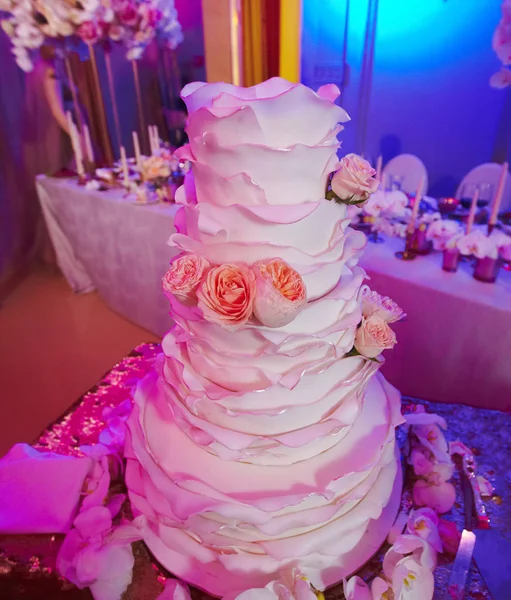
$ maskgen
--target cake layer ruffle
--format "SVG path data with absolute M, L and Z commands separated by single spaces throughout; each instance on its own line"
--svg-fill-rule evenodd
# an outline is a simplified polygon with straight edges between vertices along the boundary
M 135 397 L 135 409 L 129 423 L 131 445 L 128 449 L 127 481 L 134 510 L 149 519 L 146 540 L 157 557 L 175 574 L 218 595 L 233 591 L 243 578 L 244 584 L 240 589 L 255 587 L 285 566 L 296 564 L 320 587 L 347 575 L 362 563 L 357 560 L 369 549 L 375 551 L 366 535 L 391 499 L 396 477 L 396 460 L 394 454 L 394 427 L 399 418 L 398 395 L 381 377 L 373 378 L 362 401 L 362 410 L 346 434 L 337 444 L 313 458 L 287 466 L 262 466 L 237 462 L 226 462 L 202 449 L 183 433 L 175 419 L 156 375 L 151 375 L 140 385 Z
M 188 359 L 198 373 L 218 386 L 234 392 L 247 392 L 266 389 L 277 383 L 289 388 L 295 387 L 305 373 L 312 370 L 321 370 L 351 350 L 357 325 L 361 317 L 358 295 L 365 273 L 356 267 L 354 274 L 347 269 L 337 286 L 328 294 L 315 301 L 307 303 L 295 319 L 287 325 L 279 328 L 268 328 L 249 323 L 239 326 L 234 330 L 203 320 L 198 308 L 186 306 L 171 295 L 172 316 L 178 325 L 163 340 L 163 349 L 166 354 L 172 355 L 175 343 L 185 345 Z
M 356 358 L 337 361 L 322 373 L 311 373 L 304 377 L 298 386 L 291 390 L 274 385 L 265 392 L 253 393 L 265 401 L 266 407 L 233 406 L 232 397 L 212 399 L 207 396 L 207 383 L 196 373 L 183 356 L 172 358 L 168 357 L 164 365 L 161 397 L 168 406 L 179 425 L 198 445 L 205 447 L 226 460 L 237 460 L 259 464 L 288 464 L 309 458 L 326 450 L 335 444 L 347 434 L 361 411 L 362 397 L 368 381 L 378 366 Z M 382 403 L 381 417 L 384 421 L 387 415 L 383 412 L 384 402 Z M 342 362 L 348 362 L 352 370 L 343 367 Z
M 214 264 L 224 264 L 235 261 L 251 265 L 260 260 L 282 258 L 301 275 L 306 286 L 308 300 L 312 301 L 330 292 L 337 284 L 345 268 L 354 268 L 367 241 L 364 234 L 346 227 L 347 222 L 341 209 L 337 218 L 330 202 L 325 199 L 309 214 L 295 222 L 283 224 L 275 219 L 284 219 L 273 209 L 273 217 L 266 213 L 263 220 L 261 216 L 236 206 L 220 209 L 213 207 L 203 210 L 199 205 L 182 208 L 176 217 L 176 233 L 171 236 L 170 244 L 183 250 L 201 255 Z M 253 224 L 247 235 L 243 235 L 243 226 L 249 223 Z M 211 216 L 215 209 L 218 213 L 213 221 Z M 324 234 L 318 236 L 317 231 L 320 227 Z M 253 236 L 259 236 L 259 241 L 254 241 Z M 274 218 L 273 224 L 268 220 Z M 320 241 L 306 241 L 313 239 Z

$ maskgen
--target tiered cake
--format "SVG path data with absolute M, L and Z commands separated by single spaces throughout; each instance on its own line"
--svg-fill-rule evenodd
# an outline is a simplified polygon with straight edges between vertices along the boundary
M 147 516 L 145 540 L 157 559 L 176 576 L 218 597 L 266 584 L 285 568 L 296 565 L 317 589 L 324 590 L 361 566 L 379 547 L 393 523 L 400 500 L 401 478 L 395 443 L 395 426 L 401 422 L 399 394 L 377 372 L 379 363 L 353 351 L 355 335 L 362 318 L 360 294 L 365 272 L 356 265 L 366 236 L 349 228 L 345 205 L 324 199 L 329 176 L 337 167 L 339 123 L 349 119 L 344 110 L 335 105 L 336 86 L 324 86 L 318 92 L 276 78 L 249 89 L 223 84 L 190 83 L 182 92 L 189 111 L 187 158 L 191 161 L 195 184 L 189 179 L 180 192 L 181 208 L 170 243 L 182 250 L 163 282 L 176 324 L 163 340 L 163 353 L 154 372 L 139 384 L 129 425 L 127 480 L 133 512 Z

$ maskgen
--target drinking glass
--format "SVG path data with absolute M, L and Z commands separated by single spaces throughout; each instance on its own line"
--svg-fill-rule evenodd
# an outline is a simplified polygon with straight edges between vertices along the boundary
M 465 208 L 469 210 L 475 191 L 479 189 L 479 197 L 477 203 L 478 208 L 482 208 L 488 205 L 493 195 L 493 184 L 486 182 L 477 183 L 473 182 L 463 184 L 460 195 L 460 203 Z

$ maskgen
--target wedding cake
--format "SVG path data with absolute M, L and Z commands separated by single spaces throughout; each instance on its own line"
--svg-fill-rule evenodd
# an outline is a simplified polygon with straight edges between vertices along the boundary
M 147 518 L 144 539 L 154 556 L 176 576 L 220 598 L 265 585 L 285 569 L 295 567 L 320 591 L 350 575 L 376 552 L 393 524 L 400 503 L 401 471 L 395 441 L 395 426 L 402 422 L 399 393 L 378 373 L 381 352 L 396 340 L 388 324 L 401 316 L 397 305 L 363 287 L 364 272 L 357 264 L 366 237 L 348 226 L 347 210 L 350 203 L 363 202 L 377 185 L 372 168 L 358 156 L 350 155 L 339 162 L 337 136 L 349 115 L 335 103 L 339 90 L 331 84 L 317 91 L 276 78 L 247 89 L 221 83 L 187 85 L 181 93 L 189 111 L 188 144 L 180 153 L 193 167 L 177 197 L 181 205 L 170 244 L 180 249 L 162 283 L 175 325 L 162 341 L 163 352 L 152 373 L 138 384 L 128 425 L 126 482 L 134 515 Z

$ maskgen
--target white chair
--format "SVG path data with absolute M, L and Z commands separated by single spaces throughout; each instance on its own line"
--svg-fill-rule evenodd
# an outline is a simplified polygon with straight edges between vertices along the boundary
M 391 159 L 385 166 L 382 173 L 384 186 L 387 184 L 387 178 L 389 175 L 402 177 L 402 182 L 401 189 L 405 192 L 410 194 L 415 192 L 422 177 L 424 177 L 424 186 L 422 192 L 424 196 L 427 192 L 428 186 L 428 177 L 426 168 L 423 162 L 417 156 L 410 154 L 401 154 Z
M 492 198 L 489 205 L 491 207 L 498 185 L 502 169 L 502 165 L 497 163 L 484 163 L 474 168 L 466 174 L 457 189 L 455 197 L 460 198 L 464 187 L 468 184 L 476 184 L 489 183 L 492 187 Z M 511 178 L 508 171 L 500 211 L 505 212 L 511 210 Z

